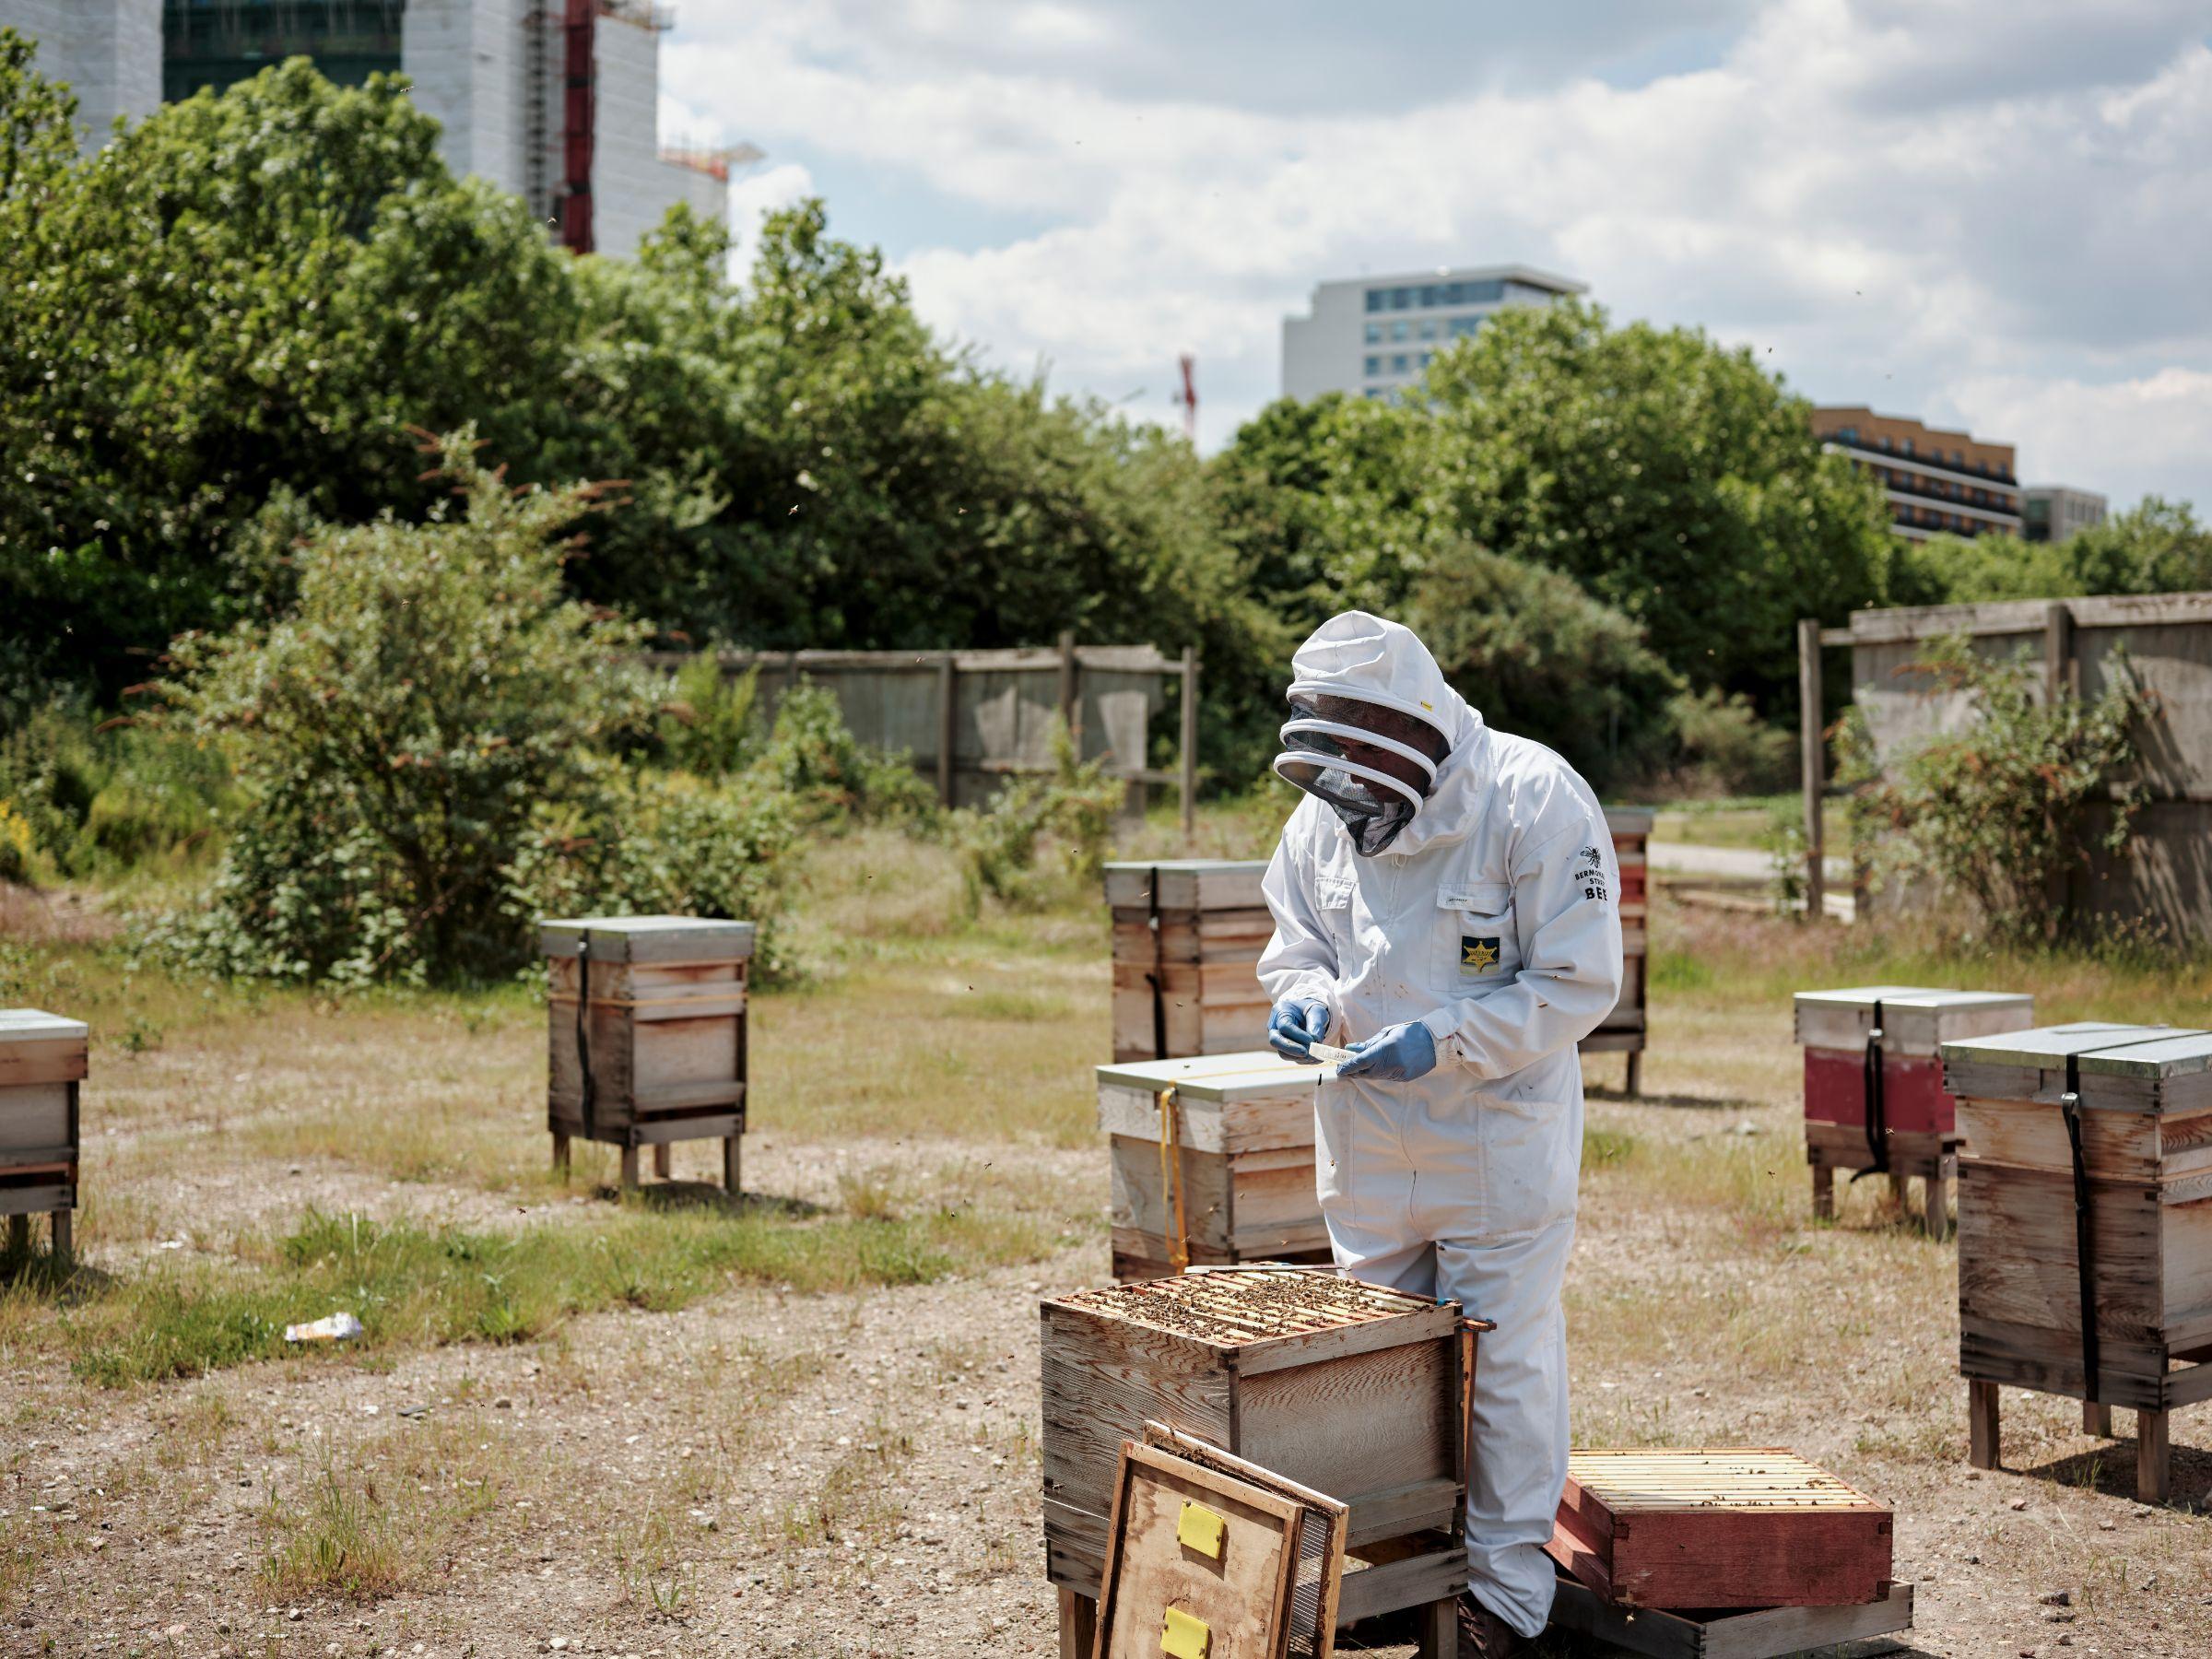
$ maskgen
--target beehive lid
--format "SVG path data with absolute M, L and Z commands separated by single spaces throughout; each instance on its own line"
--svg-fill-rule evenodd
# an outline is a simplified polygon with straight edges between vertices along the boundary
M 541 953 L 549 957 L 573 957 L 579 953 L 579 941 L 590 938 L 590 959 L 595 962 L 638 963 L 735 960 L 752 956 L 757 927 L 750 922 L 673 916 L 641 916 L 550 920 L 541 924 Z
M 2203 1073 L 2212 1068 L 2212 1033 L 2198 1031 L 2176 1031 L 2142 1041 L 2082 1053 L 2077 1065 L 2082 1077 L 2109 1076 L 2164 1080 Z
M 1784 1449 L 1646 1449 L 1571 1452 L 1569 1480 L 1614 1514 L 1695 1510 L 1781 1512 L 1856 1510 L 1887 1512 L 1887 1509 L 1799 1454 Z
M 1617 837 L 1621 835 L 1648 836 L 1653 829 L 1655 814 L 1652 808 L 1633 806 L 1605 806 L 1603 810 L 1609 831 Z
M 2019 1067 L 2041 1069 L 2061 1065 L 2067 1057 L 2126 1043 L 2203 1034 L 2193 1030 L 2115 1022 L 2082 1021 L 2033 1029 L 1943 1044 L 1942 1056 L 1947 1064 Z
M 1181 1276 L 1077 1292 L 1055 1300 L 1058 1305 L 1135 1324 L 1225 1349 L 1281 1339 L 1308 1338 L 1345 1328 L 1421 1315 L 1423 1328 L 1408 1331 L 1409 1338 L 1449 1333 L 1456 1324 L 1459 1305 L 1340 1277 L 1326 1268 L 1264 1265 L 1186 1273 Z
M 1963 994 L 1945 993 L 1930 987 L 1898 985 L 1877 985 L 1796 993 L 1793 1000 L 1799 1009 L 1831 1008 L 1871 1011 L 1876 1002 L 1880 1001 L 1885 1006 L 1903 1000 Z
M 1265 904 L 1261 885 L 1267 866 L 1265 861 L 1202 859 L 1152 862 L 1116 862 L 1103 865 L 1105 891 L 1109 905 L 1123 908 L 1154 906 L 1170 910 L 1256 908 Z
M 31 1008 L 0 1009 L 0 1044 L 65 1041 L 85 1041 L 88 1039 L 88 1024 Z
M 1229 1103 L 1248 1100 L 1277 1100 L 1293 1095 L 1311 1099 L 1324 1067 L 1294 1062 L 1265 1050 L 1226 1054 L 1109 1065 L 1095 1068 L 1099 1088 L 1127 1088 L 1156 1094 L 1172 1087 L 1181 1100 Z

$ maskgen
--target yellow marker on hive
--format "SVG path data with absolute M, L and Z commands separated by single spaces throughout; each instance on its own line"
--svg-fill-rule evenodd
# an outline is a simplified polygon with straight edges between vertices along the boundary
M 1178 1543 L 1218 1561 L 1222 1558 L 1227 1523 L 1223 1516 L 1198 1503 L 1185 1500 L 1182 1506 L 1177 1533 Z
M 1162 1651 L 1173 1659 L 1206 1659 L 1210 1646 L 1210 1630 L 1206 1623 L 1177 1609 L 1167 1608 L 1161 1640 Z

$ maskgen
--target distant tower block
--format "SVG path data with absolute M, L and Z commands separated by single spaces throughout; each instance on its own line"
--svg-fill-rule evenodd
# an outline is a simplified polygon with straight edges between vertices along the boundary
M 547 921 L 541 925 L 541 947 L 550 967 L 548 1122 L 556 1167 L 566 1170 L 572 1137 L 599 1141 L 620 1147 L 622 1187 L 637 1185 L 639 1147 L 653 1147 L 657 1175 L 669 1175 L 671 1143 L 693 1138 L 723 1140 L 724 1187 L 733 1197 L 740 1189 L 740 1142 L 746 1116 L 748 979 L 756 930 L 751 923 L 657 916 Z

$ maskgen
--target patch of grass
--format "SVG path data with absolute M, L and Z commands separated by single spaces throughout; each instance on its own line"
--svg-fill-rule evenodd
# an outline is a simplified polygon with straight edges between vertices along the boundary
M 108 1387 L 198 1374 L 301 1350 L 282 1341 L 283 1327 L 343 1309 L 360 1318 L 365 1334 L 340 1352 L 366 1356 L 392 1348 L 536 1338 L 579 1314 L 621 1306 L 668 1312 L 735 1283 L 774 1283 L 803 1292 L 918 1284 L 1003 1263 L 1041 1259 L 1053 1246 L 1048 1220 L 970 1206 L 938 1207 L 901 1219 L 834 1216 L 805 1220 L 763 1211 L 622 1212 L 606 1220 L 499 1234 L 313 1211 L 288 1235 L 244 1243 L 241 1265 L 206 1264 L 111 1286 L 57 1321 L 77 1375 Z
M 1596 1128 L 1586 1128 L 1583 1136 L 1582 1158 L 1583 1170 L 1620 1164 L 1633 1156 L 1639 1145 L 1634 1135 L 1621 1132 Z
M 272 1486 L 262 1520 L 278 1539 L 263 1562 L 262 1576 L 270 1590 L 281 1595 L 334 1595 L 351 1601 L 371 1600 L 395 1592 L 406 1580 L 406 1561 L 383 1511 L 374 1476 L 342 1475 L 334 1455 L 326 1448 L 322 1468 L 311 1478 L 306 1493 L 296 1502 Z

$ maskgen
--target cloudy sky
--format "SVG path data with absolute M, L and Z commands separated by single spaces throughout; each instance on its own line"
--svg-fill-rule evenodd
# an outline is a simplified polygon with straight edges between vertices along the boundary
M 1197 355 L 1203 448 L 1214 449 L 1278 389 L 1281 320 L 1326 277 L 1518 260 L 1581 277 L 1616 317 L 1702 325 L 1724 341 L 1750 343 L 1798 390 L 1820 401 L 1865 403 L 2018 444 L 2023 476 L 2102 488 L 2123 505 L 2151 490 L 2212 506 L 2212 3 L 2150 0 L 1583 0 L 1565 6 L 1411 0 L 1382 7 L 1282 0 L 681 0 L 664 61 L 664 137 L 757 144 L 768 157 L 732 188 L 741 234 L 770 206 L 820 194 L 838 234 L 883 246 L 930 322 L 995 364 L 1166 420 L 1178 353 Z

